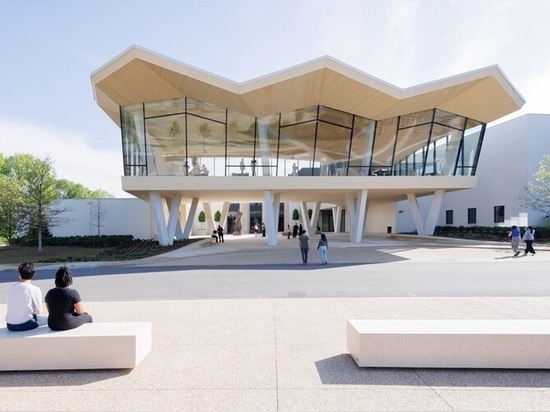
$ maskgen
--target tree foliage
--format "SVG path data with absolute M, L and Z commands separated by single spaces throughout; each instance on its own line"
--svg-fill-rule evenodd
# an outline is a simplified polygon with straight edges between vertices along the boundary
M 300 216 L 299 217 L 299 213 L 297 209 L 294 209 L 292 215 L 292 220 L 297 221 L 298 221 Z
M 0 174 L 0 237 L 6 240 L 10 244 L 17 234 L 18 223 L 20 220 L 24 198 L 21 188 L 17 182 L 12 178 L 7 177 Z
M 113 195 L 101 189 L 92 191 L 81 184 L 64 179 L 57 179 L 53 165 L 54 161 L 49 156 L 39 159 L 29 154 L 17 154 L 6 157 L 0 153 L 0 237 L 9 242 L 15 237 L 24 233 L 33 236 L 40 236 L 48 231 L 48 226 L 60 225 L 64 222 L 57 218 L 63 210 L 56 209 L 55 205 L 59 200 L 77 198 L 90 199 L 113 198 Z M 39 239 L 39 249 L 41 248 Z
M 533 178 L 525 187 L 525 191 L 523 197 L 524 206 L 532 210 L 544 213 L 546 217 L 550 216 L 550 155 L 546 155 L 539 161 L 538 170 L 534 173 Z

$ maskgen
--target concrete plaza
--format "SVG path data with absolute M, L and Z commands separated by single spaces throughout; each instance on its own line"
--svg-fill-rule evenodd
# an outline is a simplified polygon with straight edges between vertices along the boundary
M 86 307 L 96 322 L 149 321 L 153 324 L 152 352 L 134 370 L 0 372 L 0 410 L 70 410 L 111 411 L 116 410 L 357 411 L 550 410 L 550 370 L 525 370 L 358 368 L 346 349 L 346 320 L 356 318 L 484 318 L 513 319 L 550 318 L 550 280 L 548 276 L 549 250 L 539 249 L 536 255 L 513 258 L 509 244 L 388 237 L 365 237 L 361 244 L 350 244 L 344 235 L 329 235 L 329 264 L 321 266 L 315 249 L 317 237 L 313 237 L 308 265 L 302 265 L 296 240 L 279 239 L 279 245 L 270 248 L 263 237 L 227 235 L 225 243 L 216 245 L 207 240 L 167 254 L 140 261 L 74 265 L 75 286 L 80 292 Z M 5 291 L 9 283 L 0 283 L 0 317 L 5 315 Z M 45 293 L 53 284 L 52 278 L 34 281 Z M 41 272 L 53 273 L 55 266 L 39 268 Z M 13 271 L 16 267 L 0 267 L 0 271 Z

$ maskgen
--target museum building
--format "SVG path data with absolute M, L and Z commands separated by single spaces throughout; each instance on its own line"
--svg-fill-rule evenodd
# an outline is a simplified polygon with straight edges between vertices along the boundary
M 229 233 L 235 232 L 235 216 L 242 218 L 244 234 L 259 222 L 265 225 L 269 245 L 277 244 L 277 234 L 293 223 L 293 204 L 299 209 L 299 220 L 311 235 L 318 231 L 349 232 L 351 242 L 360 242 L 364 233 L 388 233 L 396 226 L 396 203 L 405 199 L 409 202 L 417 234 L 432 235 L 445 193 L 474 188 L 477 182 L 476 171 L 487 123 L 519 110 L 525 101 L 496 65 L 406 89 L 398 88 L 348 66 L 330 57 L 324 57 L 244 83 L 236 83 L 133 45 L 91 75 L 95 101 L 121 129 L 124 173 L 121 180 L 123 191 L 150 203 L 159 243 L 169 245 L 176 238 L 189 238 L 198 209 L 205 211 L 208 229 L 216 227 L 212 204 L 221 204 L 221 222 Z M 426 214 L 417 205 L 422 196 L 431 200 Z

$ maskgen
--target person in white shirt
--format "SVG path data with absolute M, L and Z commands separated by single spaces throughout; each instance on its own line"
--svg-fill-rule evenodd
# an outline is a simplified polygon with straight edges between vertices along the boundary
M 24 331 L 34 329 L 47 323 L 47 316 L 41 316 L 43 305 L 42 292 L 37 286 L 30 284 L 37 270 L 33 263 L 21 263 L 18 268 L 19 282 L 12 285 L 8 288 L 7 299 L 6 326 L 9 331 Z

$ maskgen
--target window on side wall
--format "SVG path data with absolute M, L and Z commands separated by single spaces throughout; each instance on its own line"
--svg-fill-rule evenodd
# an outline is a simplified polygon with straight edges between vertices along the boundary
M 454 221 L 453 216 L 453 210 L 446 210 L 446 222 L 444 222 L 448 225 L 453 225 Z
M 476 224 L 477 222 L 477 209 L 475 208 L 468 208 L 468 224 Z
M 505 207 L 503 206 L 494 206 L 494 223 L 503 223 L 505 220 Z

